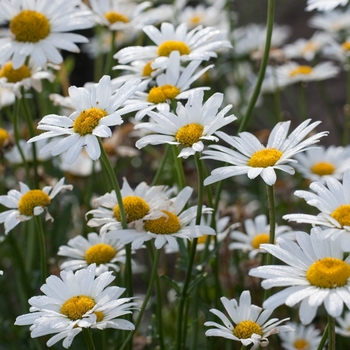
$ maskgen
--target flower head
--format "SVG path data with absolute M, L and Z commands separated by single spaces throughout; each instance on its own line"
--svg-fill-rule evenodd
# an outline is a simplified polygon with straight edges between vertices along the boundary
M 308 0 L 307 3 L 306 11 L 311 11 L 315 9 L 321 11 L 328 11 L 332 10 L 339 5 L 343 6 L 347 4 L 349 0 Z
M 336 318 L 336 322 L 339 324 L 335 326 L 335 332 L 340 335 L 344 337 L 350 337 L 350 311 L 348 311 L 343 315 L 345 316 Z

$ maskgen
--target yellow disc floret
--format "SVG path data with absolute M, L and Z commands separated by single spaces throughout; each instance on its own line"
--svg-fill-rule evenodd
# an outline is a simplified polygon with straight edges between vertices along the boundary
M 348 280 L 350 276 L 350 265 L 346 262 L 339 259 L 330 257 L 326 257 L 316 261 L 309 267 L 306 274 L 306 278 L 310 284 L 320 288 L 329 288 L 331 289 L 341 287 L 346 285 Z
M 159 56 L 170 56 L 171 52 L 175 51 L 179 51 L 180 55 L 187 55 L 191 52 L 189 47 L 184 43 L 180 41 L 168 40 L 159 45 L 158 50 L 157 52 Z
M 61 313 L 66 316 L 70 319 L 74 321 L 82 318 L 85 313 L 92 309 L 95 305 L 95 301 L 91 298 L 87 296 L 82 295 L 78 295 L 78 296 L 71 297 L 71 298 L 64 302 L 60 309 Z
M 168 100 L 172 100 L 181 92 L 180 89 L 175 86 L 168 84 L 165 85 L 157 87 L 153 87 L 150 91 L 147 98 L 147 101 L 153 103 L 157 104 L 160 103 L 164 103 Z
M 194 24 L 199 24 L 202 19 L 202 16 L 198 15 L 194 15 L 190 20 L 191 24 L 196 25 Z
M 310 349 L 310 345 L 309 342 L 304 339 L 297 339 L 293 344 L 294 348 L 298 350 L 308 350 Z
M 309 52 L 317 51 L 318 47 L 314 42 L 308 42 L 302 50 L 302 53 L 305 54 Z
M 153 60 L 152 60 L 148 62 L 147 62 L 144 67 L 143 69 L 142 76 L 147 77 L 151 76 L 151 74 L 154 70 L 151 66 L 151 65 L 153 62 Z
M 127 17 L 120 13 L 112 11 L 111 11 L 104 14 L 105 18 L 109 21 L 110 24 L 115 24 L 113 23 L 119 22 L 128 23 L 129 21 L 129 19 Z
M 150 208 L 147 202 L 142 198 L 138 196 L 127 196 L 123 198 L 123 202 L 124 210 L 126 217 L 128 223 L 141 219 L 149 212 Z M 116 205 L 113 210 L 115 218 L 119 221 L 121 221 L 121 217 L 120 212 L 119 205 Z
M 83 111 L 79 114 L 79 115 L 75 120 L 73 126 L 74 131 L 82 136 L 84 136 L 88 134 L 92 134 L 92 133 L 94 129 L 99 123 L 100 119 L 104 118 L 103 117 L 107 116 L 107 112 L 104 110 L 94 107 L 91 108 Z
M 15 41 L 26 42 L 30 42 L 35 43 L 41 40 L 46 38 L 50 33 L 50 23 L 47 17 L 44 15 L 42 13 L 30 10 L 24 10 L 15 16 L 11 21 L 9 26 L 12 33 L 15 37 Z
M 342 44 L 341 46 L 344 51 L 350 51 L 350 41 L 347 41 L 343 43 Z
M 34 208 L 37 207 L 43 207 L 47 206 L 50 202 L 50 197 L 46 193 L 41 190 L 31 190 L 23 194 L 18 203 L 18 209 L 20 213 L 21 214 L 27 216 L 33 216 L 34 214 Z
M 196 123 L 192 123 L 183 126 L 178 130 L 175 136 L 175 139 L 182 144 L 187 147 L 191 147 L 194 143 L 198 142 L 203 133 L 204 127 L 201 125 Z
M 104 318 L 104 315 L 102 311 L 95 311 L 94 313 L 96 316 L 96 320 L 97 322 L 101 322 Z
M 269 234 L 267 233 L 262 233 L 257 235 L 253 238 L 253 239 L 251 243 L 253 248 L 255 249 L 259 249 L 261 244 L 269 243 Z
M 312 166 L 310 170 L 315 174 L 320 175 L 318 176 L 332 175 L 336 169 L 333 164 L 332 164 L 328 162 L 317 162 Z
M 350 226 L 350 204 L 343 204 L 334 210 L 331 214 L 331 216 L 339 222 L 341 226 Z
M 7 79 L 7 82 L 14 83 L 22 81 L 24 79 L 31 77 L 31 71 L 27 65 L 25 64 L 19 68 L 17 69 L 13 69 L 12 62 L 9 62 L 2 66 L 0 70 L 0 78 L 4 78 L 3 77 Z
M 87 249 L 85 255 L 85 259 L 89 265 L 93 263 L 97 264 L 98 265 L 110 262 L 115 256 L 116 252 L 115 248 L 108 244 L 103 243 L 99 243 L 94 245 Z
M 248 165 L 252 167 L 258 167 L 267 168 L 267 167 L 275 165 L 278 160 L 282 157 L 283 153 L 275 148 L 270 148 L 272 149 L 263 149 L 255 152 L 251 157 L 248 162 Z
M 233 335 L 240 339 L 245 339 L 249 338 L 254 334 L 256 334 L 262 336 L 262 331 L 260 326 L 256 323 L 250 320 L 245 320 L 236 325 L 236 326 L 233 331 Z
M 290 77 L 292 77 L 296 75 L 308 75 L 312 73 L 313 69 L 311 66 L 303 65 L 300 66 L 294 69 L 289 73 Z
M 0 129 L 0 147 L 2 147 L 6 142 L 7 141 L 8 141 L 10 137 L 8 132 L 5 129 L 1 128 Z
M 154 220 L 150 220 L 146 221 L 144 226 L 145 230 L 156 234 L 173 234 L 179 231 L 181 227 L 181 224 L 179 219 L 177 215 L 174 213 L 164 210 L 163 211 L 166 215 L 166 217 L 161 217 L 157 219 Z

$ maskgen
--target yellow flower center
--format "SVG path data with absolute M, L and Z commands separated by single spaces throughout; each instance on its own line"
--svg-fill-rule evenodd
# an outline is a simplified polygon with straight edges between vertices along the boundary
M 85 260 L 86 260 L 88 264 L 96 263 L 96 265 L 98 265 L 110 262 L 115 256 L 116 252 L 115 248 L 110 245 L 102 243 L 99 243 L 92 246 L 88 249 L 86 251 L 85 256 Z
M 149 212 L 150 208 L 148 204 L 145 200 L 138 196 L 127 196 L 123 198 L 123 204 L 126 217 L 128 223 L 141 219 Z M 119 205 L 116 205 L 113 210 L 115 218 L 119 221 L 121 221 L 121 219 Z
M 179 219 L 176 214 L 173 213 L 165 210 L 162 211 L 168 216 L 166 217 L 161 217 L 157 219 L 153 220 L 150 220 L 146 221 L 144 226 L 145 230 L 156 234 L 171 234 L 175 233 L 179 231 L 181 227 L 181 224 Z
M 204 127 L 201 125 L 196 123 L 192 123 L 183 126 L 178 130 L 175 136 L 175 139 L 182 144 L 187 147 L 191 147 L 194 143 L 198 142 L 203 133 Z
M 304 339 L 297 339 L 293 344 L 293 347 L 294 345 L 295 349 L 302 350 L 308 350 L 310 349 L 309 342 Z
M 294 69 L 289 73 L 290 77 L 292 77 L 296 75 L 308 75 L 312 73 L 313 69 L 311 66 L 302 65 Z
M 250 338 L 253 334 L 257 334 L 261 336 L 263 334 L 260 326 L 256 323 L 250 320 L 245 320 L 247 321 L 243 321 L 236 325 L 236 326 L 233 331 L 233 335 L 240 339 L 245 339 Z
M 151 76 L 151 74 L 154 70 L 151 66 L 151 65 L 153 62 L 153 60 L 152 60 L 148 62 L 147 62 L 144 67 L 143 69 L 142 76 L 147 77 Z
M 113 23 L 119 22 L 128 23 L 129 21 L 129 19 L 127 17 L 120 13 L 112 11 L 111 11 L 104 14 L 105 18 L 109 21 L 110 24 L 115 24 Z
M 184 43 L 180 41 L 169 40 L 164 42 L 158 47 L 158 52 L 157 52 L 159 56 L 170 56 L 171 52 L 175 51 L 179 51 L 180 55 L 188 55 L 190 52 L 190 48 Z
M 18 209 L 21 214 L 27 216 L 33 216 L 34 214 L 34 208 L 37 207 L 43 207 L 47 206 L 50 202 L 50 198 L 46 193 L 41 190 L 30 190 L 21 197 L 18 203 Z
M 90 109 L 82 111 L 79 115 L 75 120 L 73 126 L 74 132 L 78 133 L 82 136 L 84 136 L 88 134 L 92 134 L 92 133 L 94 129 L 99 123 L 100 119 L 101 119 L 106 116 L 107 116 L 107 112 L 104 110 L 94 107 L 90 108 Z
M 166 102 L 168 100 L 172 100 L 181 92 L 180 89 L 175 86 L 168 84 L 165 85 L 157 87 L 153 87 L 150 91 L 147 98 L 147 101 L 155 104 L 162 103 Z
M 199 237 L 197 243 L 200 244 L 206 244 L 206 243 L 208 239 L 208 236 L 211 241 L 213 238 L 213 236 L 203 235 Z
M 274 148 L 270 148 L 272 149 L 263 149 L 255 152 L 251 157 L 248 162 L 248 165 L 252 167 L 258 167 L 267 168 L 267 167 L 275 165 L 276 162 L 280 159 L 283 154 L 282 152 Z
M 198 24 L 202 19 L 202 17 L 198 15 L 194 15 L 191 19 L 190 22 L 193 24 Z
M 347 41 L 343 43 L 342 44 L 341 46 L 344 51 L 350 51 L 350 41 Z
M 91 298 L 84 295 L 78 295 L 71 298 L 64 302 L 60 309 L 61 314 L 65 315 L 70 319 L 74 321 L 82 318 L 85 313 L 92 309 L 96 305 L 95 301 Z M 97 321 L 101 321 L 103 318 L 103 313 L 99 311 L 95 312 L 97 317 Z
M 2 147 L 5 143 L 8 139 L 9 141 L 9 135 L 7 131 L 5 129 L 1 128 L 0 129 L 0 147 Z
M 319 175 L 320 176 L 329 175 L 333 174 L 336 168 L 335 169 L 334 165 L 328 162 L 318 162 L 313 165 L 310 170 L 315 174 Z
M 253 239 L 251 243 L 253 248 L 255 249 L 259 249 L 261 244 L 269 243 L 269 236 L 271 236 L 267 233 L 263 233 L 256 235 Z
M 332 217 L 338 221 L 342 226 L 350 226 L 350 204 L 343 204 L 337 208 L 331 213 L 331 217 Z
M 302 51 L 303 54 L 317 50 L 317 45 L 313 42 L 308 42 L 305 46 Z
M 11 21 L 9 26 L 12 33 L 15 37 L 15 41 L 26 42 L 32 42 L 34 43 L 46 38 L 50 33 L 50 23 L 47 17 L 41 13 L 35 11 L 29 10 L 24 10 L 14 17 Z
M 17 69 L 13 69 L 12 62 L 9 62 L 2 66 L 0 70 L 0 77 L 3 78 L 7 78 L 7 82 L 14 83 L 21 81 L 26 78 L 32 77 L 31 76 L 31 71 L 28 66 L 24 64 L 24 65 Z
M 321 288 L 329 288 L 331 289 L 339 287 L 345 286 L 350 276 L 350 265 L 344 261 L 339 259 L 330 257 L 326 257 L 316 261 L 310 266 L 306 274 L 306 277 L 310 284 Z

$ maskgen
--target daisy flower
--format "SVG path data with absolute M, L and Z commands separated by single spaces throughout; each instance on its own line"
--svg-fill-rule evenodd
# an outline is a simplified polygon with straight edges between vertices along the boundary
M 91 159 L 96 160 L 100 157 L 101 152 L 98 140 L 98 137 L 111 137 L 112 133 L 110 126 L 119 125 L 123 123 L 121 116 L 132 111 L 139 109 L 140 106 L 131 105 L 120 109 L 118 108 L 138 89 L 139 79 L 129 81 L 114 93 L 113 92 L 110 76 L 103 76 L 98 83 L 93 85 L 90 89 L 71 86 L 68 91 L 76 110 L 69 117 L 52 114 L 46 116 L 39 122 L 38 129 L 48 131 L 30 139 L 28 142 L 35 142 L 39 140 L 60 136 L 68 135 L 67 137 L 61 138 L 57 138 L 41 149 L 41 153 L 51 152 L 54 157 L 66 151 L 65 163 L 71 164 L 75 161 L 82 150 L 85 149 Z
M 328 11 L 332 10 L 339 5 L 343 6 L 347 4 L 349 0 L 308 0 L 307 2 L 306 11 L 311 11 L 315 9 L 319 11 Z
M 293 193 L 297 196 L 304 199 L 310 205 L 317 208 L 320 212 L 318 215 L 300 214 L 290 214 L 283 216 L 284 219 L 290 221 L 294 221 L 298 223 L 309 223 L 313 225 L 318 225 L 323 227 L 322 235 L 327 238 L 330 237 L 336 238 L 341 235 L 342 245 L 343 251 L 350 251 L 350 170 L 347 170 L 343 176 L 343 183 L 341 183 L 337 180 L 335 178 L 329 177 L 325 180 L 325 185 L 320 182 L 312 182 L 309 187 L 315 193 L 300 190 Z
M 135 125 L 135 129 L 145 129 L 154 133 L 143 137 L 136 142 L 136 147 L 140 149 L 150 144 L 155 145 L 166 143 L 173 145 L 181 145 L 183 147 L 178 157 L 187 158 L 197 152 L 203 151 L 204 147 L 203 140 L 218 141 L 219 139 L 215 136 L 215 132 L 222 127 L 238 119 L 233 115 L 225 117 L 225 114 L 231 109 L 231 105 L 225 107 L 222 111 L 218 112 L 223 100 L 223 94 L 217 93 L 212 96 L 203 104 L 203 100 L 204 94 L 203 90 L 197 90 L 189 95 L 188 100 L 184 107 L 179 101 L 176 110 L 176 115 L 170 112 L 162 112 L 156 113 L 151 111 L 147 114 L 152 118 L 154 122 L 148 123 L 143 123 Z
M 91 264 L 96 264 L 96 269 L 95 272 L 97 277 L 109 269 L 112 269 L 118 272 L 120 269 L 117 263 L 125 263 L 125 251 L 124 246 L 118 243 L 117 241 L 106 238 L 104 234 L 99 235 L 96 233 L 89 233 L 87 239 L 84 237 L 79 235 L 69 240 L 67 245 L 60 246 L 57 254 L 70 259 L 60 264 L 60 270 L 76 270 L 84 268 Z
M 124 330 L 134 330 L 134 325 L 130 322 L 119 317 L 133 312 L 131 310 L 138 304 L 130 302 L 131 298 L 119 298 L 126 289 L 115 286 L 108 286 L 115 278 L 110 271 L 105 272 L 96 278 L 96 265 L 92 264 L 86 268 L 73 273 L 73 271 L 61 271 L 60 278 L 53 275 L 46 279 L 46 283 L 40 288 L 44 295 L 40 296 L 36 296 L 29 299 L 30 309 L 30 313 L 23 315 L 17 317 L 15 324 L 20 326 L 31 325 L 30 329 L 32 338 L 57 333 L 49 339 L 46 344 L 49 347 L 63 339 L 63 348 L 69 348 L 75 336 L 81 332 L 84 328 L 93 328 L 102 330 L 106 328 L 110 328 Z
M 0 150 L 5 150 L 9 147 L 11 147 L 13 146 L 13 142 L 9 133 L 6 129 L 2 128 L 0 128 Z
M 207 150 L 202 153 L 206 155 L 201 159 L 209 159 L 220 160 L 231 165 L 218 168 L 212 171 L 210 176 L 204 180 L 204 184 L 208 185 L 232 176 L 247 174 L 250 179 L 253 179 L 260 175 L 267 185 L 273 185 L 276 181 L 276 176 L 275 169 L 281 170 L 290 174 L 294 174 L 295 170 L 290 166 L 284 163 L 295 162 L 292 158 L 294 155 L 307 149 L 313 144 L 319 141 L 321 137 L 326 136 L 329 132 L 321 132 L 306 138 L 307 136 L 320 122 L 314 122 L 309 125 L 310 118 L 302 123 L 287 137 L 287 135 L 290 125 L 290 121 L 281 122 L 276 125 L 271 132 L 266 147 L 252 134 L 247 132 L 241 132 L 238 137 L 230 136 L 220 131 L 216 134 L 225 141 L 232 147 L 236 148 L 238 152 L 226 147 L 218 145 L 209 145 L 213 150 Z
M 265 244 L 260 246 L 267 252 L 286 263 L 287 266 L 276 265 L 260 266 L 249 271 L 249 275 L 265 279 L 261 284 L 264 289 L 269 289 L 273 287 L 287 287 L 268 298 L 262 305 L 266 308 L 275 308 L 283 304 L 292 307 L 299 303 L 299 316 L 302 324 L 310 324 L 316 315 L 318 307 L 323 303 L 328 314 L 333 317 L 339 317 L 343 310 L 343 304 L 350 308 L 350 255 L 345 260 L 340 239 L 331 240 L 321 238 L 321 229 L 318 227 L 311 230 L 311 235 L 304 232 L 296 232 L 296 243 L 292 241 L 278 238 L 277 245 Z
M 279 336 L 282 342 L 283 349 L 288 350 L 317 350 L 321 339 L 320 330 L 316 329 L 314 325 L 304 326 L 306 325 L 299 324 L 292 322 L 287 322 L 286 325 L 292 328 L 294 332 L 281 333 Z
M 308 23 L 310 27 L 322 30 L 327 32 L 333 35 L 337 34 L 342 31 L 350 28 L 350 9 L 348 8 L 342 10 L 338 9 L 334 10 L 334 11 L 319 13 L 310 18 L 309 23 Z
M 112 239 L 118 239 L 123 245 L 131 243 L 131 248 L 136 250 L 140 248 L 144 242 L 154 239 L 154 244 L 157 249 L 161 249 L 165 244 L 169 244 L 171 250 L 177 250 L 178 248 L 177 238 L 189 239 L 201 237 L 203 235 L 214 235 L 215 231 L 207 225 L 188 225 L 196 217 L 197 211 L 197 207 L 193 206 L 183 211 L 191 195 L 193 190 L 186 186 L 172 201 L 173 203 L 166 210 L 162 210 L 162 216 L 157 219 L 151 219 L 144 222 L 143 231 L 130 230 L 126 231 L 121 229 L 117 230 L 111 230 L 107 232 L 106 236 Z M 203 207 L 203 213 L 210 213 L 212 209 Z
M 16 95 L 14 94 L 12 90 L 8 89 L 9 88 L 0 87 L 0 109 L 7 106 L 13 105 L 16 99 Z
M 295 157 L 298 162 L 294 166 L 302 175 L 303 177 L 313 181 L 325 182 L 326 178 L 332 177 L 341 180 L 345 171 L 350 168 L 350 148 L 331 146 L 327 148 L 321 145 L 321 147 L 308 150 L 303 153 L 297 154 Z
M 254 218 L 254 220 L 250 219 L 245 220 L 244 225 L 246 234 L 239 231 L 235 230 L 230 233 L 230 238 L 237 242 L 230 243 L 228 247 L 231 251 L 232 250 L 238 249 L 244 252 L 249 252 L 249 259 L 254 259 L 257 254 L 266 252 L 260 248 L 260 244 L 269 243 L 270 231 L 270 226 L 267 222 L 267 216 L 262 214 Z M 292 232 L 286 233 L 292 229 L 288 226 L 278 226 L 276 223 L 275 234 L 277 238 L 282 234 L 284 238 L 286 234 L 292 238 L 294 236 Z
M 141 230 L 143 226 L 143 221 L 148 220 L 157 219 L 163 215 L 162 210 L 167 208 L 169 204 L 169 200 L 166 194 L 167 188 L 164 186 L 149 186 L 144 182 L 137 185 L 135 189 L 131 188 L 127 180 L 123 177 L 123 184 L 121 190 L 121 194 L 128 227 L 134 227 L 138 230 Z M 108 193 L 94 200 L 94 201 L 99 207 L 86 213 L 86 216 L 92 214 L 93 218 L 88 221 L 88 226 L 93 227 L 102 226 L 100 230 L 101 233 L 106 232 L 108 230 L 122 227 L 121 222 L 120 210 L 114 189 L 111 193 Z
M 7 37 L 0 38 L 0 45 L 2 49 L 0 53 L 0 63 L 4 63 L 11 60 L 14 69 L 19 69 L 24 63 L 29 55 L 38 66 L 44 66 L 48 61 L 57 64 L 62 63 L 63 59 L 59 51 L 61 49 L 73 52 L 79 52 L 79 47 L 74 43 L 83 43 L 89 40 L 82 35 L 68 32 L 92 27 L 91 15 L 90 11 L 83 11 L 80 7 L 82 3 L 80 0 L 59 0 L 55 1 L 47 0 L 5 0 L 0 2 L 0 19 L 9 22 L 9 27 L 10 31 Z
M 59 182 L 52 188 L 52 186 L 45 186 L 42 190 L 38 189 L 31 190 L 26 184 L 20 182 L 20 191 L 14 189 L 9 191 L 7 195 L 0 195 L 0 203 L 6 207 L 12 209 L 0 213 L 0 223 L 4 223 L 5 229 L 5 234 L 6 234 L 22 221 L 30 220 L 33 216 L 37 216 L 46 211 L 46 220 L 53 220 L 47 209 L 47 207 L 55 196 L 63 189 L 72 190 L 72 185 L 64 185 L 65 178 L 61 178 Z
M 350 313 L 348 310 L 343 317 L 340 317 L 336 318 L 336 322 L 339 324 L 335 326 L 335 332 L 340 335 L 344 337 L 350 337 Z
M 259 346 L 266 347 L 269 343 L 267 337 L 276 333 L 292 331 L 292 329 L 288 326 L 278 326 L 283 322 L 290 319 L 288 318 L 281 320 L 275 318 L 268 320 L 274 310 L 275 309 L 266 309 L 264 310 L 260 307 L 251 303 L 251 297 L 250 292 L 247 290 L 240 295 L 239 303 L 234 299 L 228 299 L 222 296 L 221 301 L 229 317 L 216 308 L 208 310 L 221 319 L 224 325 L 224 326 L 215 322 L 209 321 L 204 323 L 205 326 L 211 326 L 216 327 L 206 331 L 205 335 L 210 336 L 221 337 L 241 342 L 243 346 L 254 345 L 249 349 L 254 350 L 259 348 Z

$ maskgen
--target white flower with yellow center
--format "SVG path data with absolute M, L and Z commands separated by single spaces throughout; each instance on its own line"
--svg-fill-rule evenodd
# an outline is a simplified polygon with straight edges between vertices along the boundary
M 166 193 L 168 187 L 162 186 L 149 186 L 144 182 L 137 185 L 135 189 L 132 189 L 126 179 L 124 178 L 121 190 L 121 194 L 123 201 L 124 211 L 129 228 L 134 227 L 138 230 L 142 230 L 144 220 L 149 220 L 156 219 L 163 216 L 162 210 L 167 209 L 170 203 Z M 86 213 L 86 216 L 92 214 L 94 217 L 87 222 L 90 227 L 95 227 L 102 226 L 100 232 L 102 233 L 108 230 L 122 227 L 120 209 L 114 189 L 113 191 L 93 200 L 99 207 Z
M 145 220 L 142 231 L 122 230 L 123 229 L 107 231 L 106 237 L 113 239 L 118 239 L 123 244 L 131 244 L 132 249 L 138 249 L 142 246 L 144 242 L 154 239 L 154 244 L 157 249 L 162 248 L 165 244 L 169 244 L 171 250 L 178 250 L 177 238 L 189 239 L 194 238 L 198 238 L 204 235 L 214 235 L 215 231 L 211 227 L 204 225 L 189 225 L 196 216 L 197 210 L 196 206 L 183 210 L 189 199 L 193 191 L 190 187 L 186 187 L 172 200 L 172 204 L 166 209 L 162 210 L 162 216 L 156 219 Z M 212 209 L 203 207 L 202 213 L 210 213 Z
M 244 221 L 245 233 L 235 230 L 231 232 L 230 236 L 235 242 L 229 244 L 228 248 L 231 250 L 235 250 L 238 249 L 244 252 L 249 252 L 249 259 L 254 259 L 257 254 L 261 253 L 265 253 L 265 251 L 259 247 L 261 246 L 259 245 L 269 243 L 270 231 L 270 226 L 267 222 L 267 216 L 262 214 L 254 218 L 254 220 L 248 219 Z M 291 228 L 288 226 L 279 226 L 276 224 L 275 232 L 276 238 L 280 236 L 294 238 L 294 234 L 291 232 Z
M 313 181 L 325 182 L 328 177 L 332 177 L 341 180 L 345 171 L 350 168 L 350 148 L 339 146 L 331 146 L 327 148 L 321 145 L 321 147 L 308 150 L 304 153 L 297 154 L 295 158 L 299 162 L 293 165 L 302 175 L 303 177 Z
M 327 238 L 329 237 L 336 238 L 341 237 L 343 251 L 350 251 L 350 170 L 347 170 L 343 176 L 343 183 L 341 183 L 337 180 L 335 178 L 329 177 L 325 180 L 326 184 L 319 182 L 314 182 L 310 184 L 310 188 L 314 193 L 300 190 L 293 193 L 297 196 L 304 199 L 310 205 L 317 208 L 320 212 L 318 215 L 300 214 L 289 214 L 282 217 L 289 221 L 294 221 L 298 223 L 309 223 L 313 225 L 323 226 L 322 235 Z
M 316 315 L 318 307 L 324 304 L 327 313 L 333 317 L 339 317 L 343 310 L 343 304 L 350 308 L 350 255 L 345 260 L 340 239 L 324 239 L 320 233 L 321 229 L 318 227 L 311 230 L 311 235 L 304 232 L 296 232 L 296 243 L 282 238 L 277 239 L 277 245 L 265 244 L 261 246 L 267 252 L 284 262 L 287 266 L 276 265 L 262 266 L 250 270 L 249 275 L 265 279 L 261 284 L 263 288 L 268 289 L 275 287 L 288 287 L 270 296 L 263 304 L 264 308 L 275 308 L 283 304 L 292 307 L 299 303 L 299 316 L 302 324 L 310 324 Z
M 218 112 L 223 100 L 223 94 L 217 93 L 212 96 L 203 104 L 204 93 L 201 89 L 190 94 L 187 102 L 184 107 L 179 101 L 176 110 L 176 115 L 170 112 L 162 112 L 156 113 L 151 111 L 147 113 L 153 120 L 153 122 L 139 124 L 135 125 L 135 129 L 146 129 L 154 134 L 144 136 L 136 142 L 136 147 L 140 149 L 150 144 L 157 145 L 165 143 L 183 147 L 178 157 L 187 158 L 197 152 L 202 152 L 204 148 L 204 140 L 216 141 L 220 140 L 215 135 L 216 131 L 226 125 L 237 119 L 234 115 L 224 116 L 232 108 L 231 104 Z
M 285 163 L 296 162 L 292 157 L 296 154 L 305 150 L 318 141 L 322 137 L 328 134 L 322 131 L 307 138 L 308 134 L 321 122 L 315 122 L 310 124 L 310 118 L 302 123 L 288 136 L 287 136 L 290 125 L 290 121 L 278 123 L 271 132 L 266 147 L 252 134 L 248 132 L 243 132 L 236 136 L 230 136 L 220 131 L 216 134 L 231 146 L 237 149 L 236 151 L 230 148 L 218 145 L 209 145 L 213 150 L 204 150 L 202 159 L 212 159 L 222 161 L 231 164 L 220 168 L 214 169 L 209 177 L 205 179 L 204 184 L 208 185 L 221 180 L 234 176 L 245 174 L 251 179 L 253 179 L 260 175 L 267 185 L 273 185 L 276 181 L 276 176 L 275 169 L 281 170 L 290 174 L 294 174 L 295 169 Z
M 103 76 L 98 83 L 89 88 L 78 88 L 75 86 L 71 86 L 68 91 L 72 102 L 75 107 L 75 111 L 69 116 L 61 116 L 53 114 L 47 115 L 39 122 L 38 129 L 48 131 L 32 138 L 27 142 L 33 142 L 44 139 L 56 137 L 57 138 L 41 149 L 41 153 L 51 152 L 54 157 L 66 151 L 65 163 L 71 164 L 75 161 L 82 150 L 85 149 L 91 159 L 96 160 L 100 157 L 101 152 L 98 140 L 98 137 L 107 138 L 112 136 L 111 126 L 119 125 L 123 123 L 122 115 L 140 109 L 140 105 L 130 105 L 126 107 L 120 108 L 125 102 L 138 89 L 139 79 L 132 80 L 126 83 L 114 93 L 113 91 L 110 76 Z M 63 136 L 69 135 L 63 138 L 56 136 Z
M 31 325 L 30 329 L 32 338 L 54 334 L 45 344 L 49 347 L 63 339 L 63 348 L 69 348 L 75 336 L 81 332 L 83 328 L 92 328 L 102 330 L 106 328 L 110 328 L 124 330 L 134 330 L 134 325 L 130 322 L 119 317 L 127 314 L 131 314 L 137 303 L 131 302 L 131 298 L 119 298 L 126 289 L 115 286 L 108 286 L 115 278 L 110 271 L 105 272 L 95 278 L 96 265 L 93 264 L 88 267 L 73 273 L 73 271 L 61 271 L 60 278 L 53 275 L 46 279 L 46 283 L 40 288 L 44 295 L 40 296 L 36 296 L 29 299 L 30 309 L 30 313 L 22 315 L 17 317 L 15 324 L 20 326 Z
M 10 190 L 7 195 L 0 195 L 0 203 L 6 207 L 12 209 L 0 213 L 0 223 L 4 223 L 5 229 L 5 234 L 6 234 L 22 221 L 30 220 L 33 216 L 37 216 L 41 214 L 46 210 L 46 220 L 53 220 L 47 209 L 47 207 L 55 196 L 63 189 L 72 190 L 72 185 L 64 185 L 64 178 L 61 178 L 53 188 L 50 186 L 45 186 L 42 190 L 38 189 L 31 190 L 26 184 L 20 182 L 20 191 L 16 190 Z
M 60 264 L 60 269 L 68 271 L 71 270 L 76 270 L 84 268 L 92 264 L 96 264 L 96 277 L 110 269 L 118 272 L 120 269 L 117 263 L 125 263 L 125 251 L 124 246 L 120 244 L 115 240 L 107 239 L 104 234 L 99 235 L 96 233 L 89 233 L 87 238 L 79 235 L 69 240 L 67 244 L 68 245 L 60 246 L 57 255 L 62 256 L 69 259 Z
M 9 27 L 10 31 L 7 37 L 0 38 L 0 45 L 2 49 L 0 53 L 0 63 L 4 63 L 11 60 L 14 70 L 19 68 L 24 64 L 28 55 L 39 66 L 44 66 L 48 61 L 57 64 L 62 63 L 63 59 L 59 49 L 75 52 L 79 52 L 79 47 L 74 43 L 79 43 L 88 42 L 87 38 L 79 34 L 68 32 L 77 30 L 89 28 L 93 25 L 90 12 L 81 9 L 81 0 L 59 0 L 55 1 L 47 0 L 5 0 L 0 2 L 0 19 L 9 22 Z
M 221 337 L 241 342 L 243 346 L 254 345 L 249 349 L 254 350 L 259 348 L 259 346 L 266 347 L 269 343 L 267 337 L 273 334 L 292 331 L 292 328 L 285 326 L 278 326 L 283 322 L 290 319 L 288 318 L 281 320 L 275 318 L 268 320 L 274 310 L 275 309 L 266 309 L 264 310 L 260 307 L 251 303 L 251 296 L 249 291 L 243 291 L 238 302 L 234 299 L 228 299 L 222 296 L 221 301 L 229 317 L 219 310 L 215 309 L 208 310 L 221 319 L 224 325 L 222 325 L 212 321 L 205 322 L 204 325 L 210 327 L 215 327 L 206 331 L 205 335 L 210 336 Z
M 350 312 L 348 311 L 343 315 L 345 316 L 336 318 L 336 322 L 339 324 L 335 326 L 335 332 L 340 335 L 344 337 L 350 337 Z
M 344 9 L 336 9 L 332 11 L 320 13 L 315 14 L 314 16 L 310 18 L 309 22 L 309 26 L 318 29 L 325 31 L 334 35 L 344 30 L 348 30 L 350 27 L 350 11 L 349 7 Z
M 287 322 L 286 325 L 292 328 L 294 332 L 281 333 L 279 336 L 281 338 L 282 342 L 283 349 L 288 350 L 317 350 L 321 339 L 320 330 L 315 328 L 312 324 L 307 326 L 299 324 L 292 322 Z
M 343 6 L 347 4 L 349 0 L 308 0 L 307 2 L 306 11 L 318 10 L 319 11 L 330 11 L 334 9 L 336 7 L 340 5 Z

